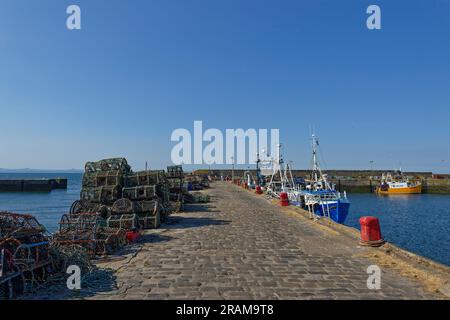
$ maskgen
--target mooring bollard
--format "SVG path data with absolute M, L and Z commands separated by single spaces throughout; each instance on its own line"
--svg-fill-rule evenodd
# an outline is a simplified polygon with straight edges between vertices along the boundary
M 283 192 L 281 193 L 280 194 L 280 202 L 281 206 L 289 206 L 289 202 L 287 193 Z
M 259 195 L 263 193 L 262 192 L 261 186 L 257 185 L 255 189 L 255 193 Z
M 360 244 L 366 246 L 378 247 L 384 244 L 385 242 L 381 234 L 381 230 L 378 218 L 370 216 L 365 217 L 361 217 L 359 220 L 361 227 L 361 235 Z

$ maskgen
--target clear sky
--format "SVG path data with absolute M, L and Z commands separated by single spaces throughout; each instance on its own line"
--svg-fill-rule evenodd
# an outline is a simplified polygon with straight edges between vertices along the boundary
M 0 0 L 0 168 L 82 168 L 85 161 L 124 155 L 137 170 L 148 161 L 151 167 L 163 167 L 170 162 L 171 134 L 175 128 L 192 129 L 194 120 L 202 120 L 205 128 L 278 128 L 285 147 L 285 158 L 293 161 L 296 168 L 307 168 L 310 159 L 309 134 L 311 124 L 320 138 L 327 168 L 349 169 L 370 168 L 369 161 L 374 160 L 374 168 L 391 168 L 401 165 L 406 170 L 450 172 L 450 0 L 403 1 L 237 0 L 85 0 L 81 1 L 45 0 Z M 80 5 L 82 12 L 82 31 L 69 31 L 66 27 L 66 7 L 71 4 Z M 369 31 L 366 27 L 366 8 L 371 4 L 380 5 L 382 12 L 382 30 Z

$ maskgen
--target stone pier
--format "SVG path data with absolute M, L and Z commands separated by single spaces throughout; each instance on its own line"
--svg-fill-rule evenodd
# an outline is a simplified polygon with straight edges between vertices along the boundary
M 284 209 L 263 197 L 228 183 L 217 182 L 207 192 L 212 198 L 211 203 L 203 205 L 190 205 L 188 211 L 171 216 L 169 221 L 157 230 L 149 230 L 132 253 L 98 266 L 115 269 L 116 282 L 114 290 L 88 295 L 87 299 L 440 299 L 444 296 L 426 289 L 424 283 L 402 275 L 393 268 L 381 266 L 381 290 L 369 290 L 367 284 L 367 268 L 376 263 L 370 257 L 371 251 L 376 249 L 361 247 L 354 238 L 342 235 L 334 229 L 310 220 L 292 208 Z

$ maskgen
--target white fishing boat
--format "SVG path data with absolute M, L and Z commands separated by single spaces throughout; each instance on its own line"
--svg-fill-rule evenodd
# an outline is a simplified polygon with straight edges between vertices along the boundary
M 289 194 L 295 187 L 292 175 L 289 164 L 285 164 L 281 152 L 282 145 L 280 144 L 276 147 L 278 148 L 277 157 L 273 160 L 272 164 L 273 170 L 270 180 L 266 187 L 266 193 L 272 197 L 279 198 L 280 193 L 285 193 Z

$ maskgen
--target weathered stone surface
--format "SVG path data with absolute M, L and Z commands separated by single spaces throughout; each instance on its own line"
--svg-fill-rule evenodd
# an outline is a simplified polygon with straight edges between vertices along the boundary
M 439 287 L 439 292 L 446 296 L 448 298 L 450 298 L 450 284 L 447 284 L 445 285 L 440 288 Z
M 421 285 L 398 275 L 389 269 L 383 269 L 381 290 L 368 290 L 366 268 L 373 263 L 360 255 L 365 248 L 358 247 L 357 243 L 346 238 L 327 233 L 313 224 L 285 212 L 265 200 L 231 184 L 216 182 L 208 192 L 214 201 L 207 205 L 191 205 L 186 212 L 173 215 L 161 229 L 147 231 L 141 250 L 132 258 L 109 266 L 117 270 L 117 290 L 88 297 L 91 299 L 281 299 L 425 299 L 437 297 L 422 290 Z

